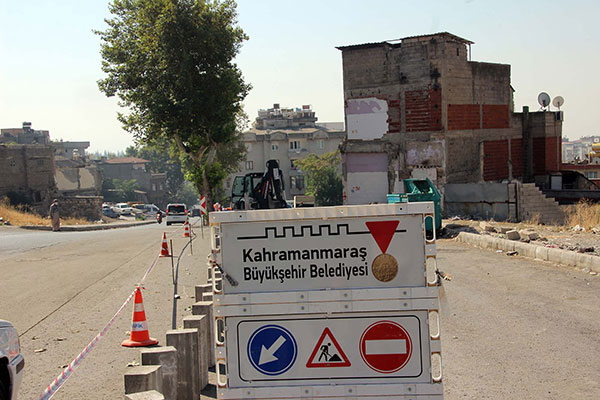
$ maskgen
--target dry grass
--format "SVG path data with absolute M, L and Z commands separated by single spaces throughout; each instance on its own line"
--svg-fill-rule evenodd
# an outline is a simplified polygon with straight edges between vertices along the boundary
M 50 219 L 46 218 L 34 213 L 26 211 L 25 207 L 21 206 L 11 206 L 6 198 L 2 200 L 0 200 L 0 217 L 5 221 L 10 221 L 10 224 L 16 226 L 32 225 L 45 226 L 50 226 Z M 76 225 L 89 224 L 89 222 L 84 219 L 76 218 L 61 218 L 61 225 Z
M 600 227 L 600 204 L 595 204 L 585 200 L 583 200 L 578 203 L 568 208 L 566 214 L 565 226 L 573 227 L 577 225 L 588 230 L 594 227 Z
M 536 213 L 533 214 L 533 215 L 524 221 L 522 221 L 526 224 L 531 225 L 540 225 L 540 215 Z

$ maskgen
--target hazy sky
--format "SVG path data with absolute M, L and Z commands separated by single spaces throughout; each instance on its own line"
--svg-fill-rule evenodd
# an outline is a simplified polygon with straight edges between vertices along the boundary
M 600 1 L 488 1 L 318 0 L 289 1 L 283 0 L 238 0 L 239 23 L 249 36 L 237 60 L 246 80 L 254 87 L 245 102 L 246 113 L 254 120 L 258 108 L 269 108 L 274 102 L 290 108 L 311 104 L 321 122 L 344 121 L 341 55 L 335 46 L 384 41 L 408 36 L 446 31 L 476 42 L 472 47 L 473 60 L 511 64 L 516 111 L 528 104 L 533 111 L 538 110 L 537 95 L 542 91 L 565 97 L 563 134 L 571 138 L 600 133 L 595 116 L 600 103 L 594 101 L 600 92 L 597 70 L 600 65 L 600 39 L 597 18 L 600 13 Z M 23 121 L 31 121 L 34 129 L 49 130 L 52 139 L 91 141 L 91 150 L 122 150 L 132 142 L 131 136 L 121 128 L 116 118 L 117 101 L 99 92 L 95 82 L 103 76 L 100 68 L 99 39 L 91 29 L 105 29 L 103 19 L 109 16 L 106 0 L 0 0 L 0 128 L 20 127 Z

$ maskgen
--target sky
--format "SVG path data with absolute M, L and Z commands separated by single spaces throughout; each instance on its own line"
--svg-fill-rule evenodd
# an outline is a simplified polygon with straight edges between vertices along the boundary
M 249 36 L 236 60 L 246 80 L 253 87 L 243 106 L 252 121 L 259 110 L 279 103 L 284 107 L 312 106 L 320 122 L 344 121 L 341 53 L 336 46 L 385 41 L 410 36 L 446 31 L 475 42 L 472 46 L 472 61 L 510 64 L 516 112 L 526 105 L 533 111 L 538 110 L 537 95 L 544 90 L 553 98 L 560 94 L 565 100 L 563 134 L 571 139 L 600 134 L 595 115 L 599 107 L 600 85 L 596 72 L 600 62 L 600 31 L 597 25 L 600 2 L 577 0 L 569 1 L 492 1 L 470 0 L 457 1 L 353 0 L 238 0 L 239 24 Z M 24 120 L 31 122 L 34 129 L 49 130 L 52 140 L 91 141 L 91 151 L 121 151 L 133 143 L 132 136 L 121 128 L 116 116 L 119 109 L 116 98 L 108 98 L 98 90 L 96 82 L 104 77 L 101 69 L 100 38 L 91 31 L 105 29 L 104 18 L 110 17 L 107 0 L 0 0 L 0 128 L 19 128 Z

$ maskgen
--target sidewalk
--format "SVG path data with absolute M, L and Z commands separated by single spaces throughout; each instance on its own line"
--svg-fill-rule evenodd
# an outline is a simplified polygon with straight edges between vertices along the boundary
M 157 224 L 156 220 L 145 220 L 147 221 L 142 221 L 119 223 L 98 224 L 80 225 L 65 225 L 61 226 L 61 231 L 73 231 L 77 232 L 88 231 L 102 230 L 111 229 L 126 228 L 131 227 L 152 224 Z M 51 231 L 51 226 L 29 225 L 20 226 L 21 229 Z

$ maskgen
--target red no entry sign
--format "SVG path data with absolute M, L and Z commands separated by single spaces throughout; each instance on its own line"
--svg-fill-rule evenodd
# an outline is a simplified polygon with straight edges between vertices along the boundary
M 360 340 L 360 351 L 363 361 L 372 369 L 381 373 L 392 373 L 397 371 L 404 367 L 410 359 L 412 352 L 412 341 L 407 331 L 398 323 L 391 321 L 379 321 L 370 325 L 363 333 Z

